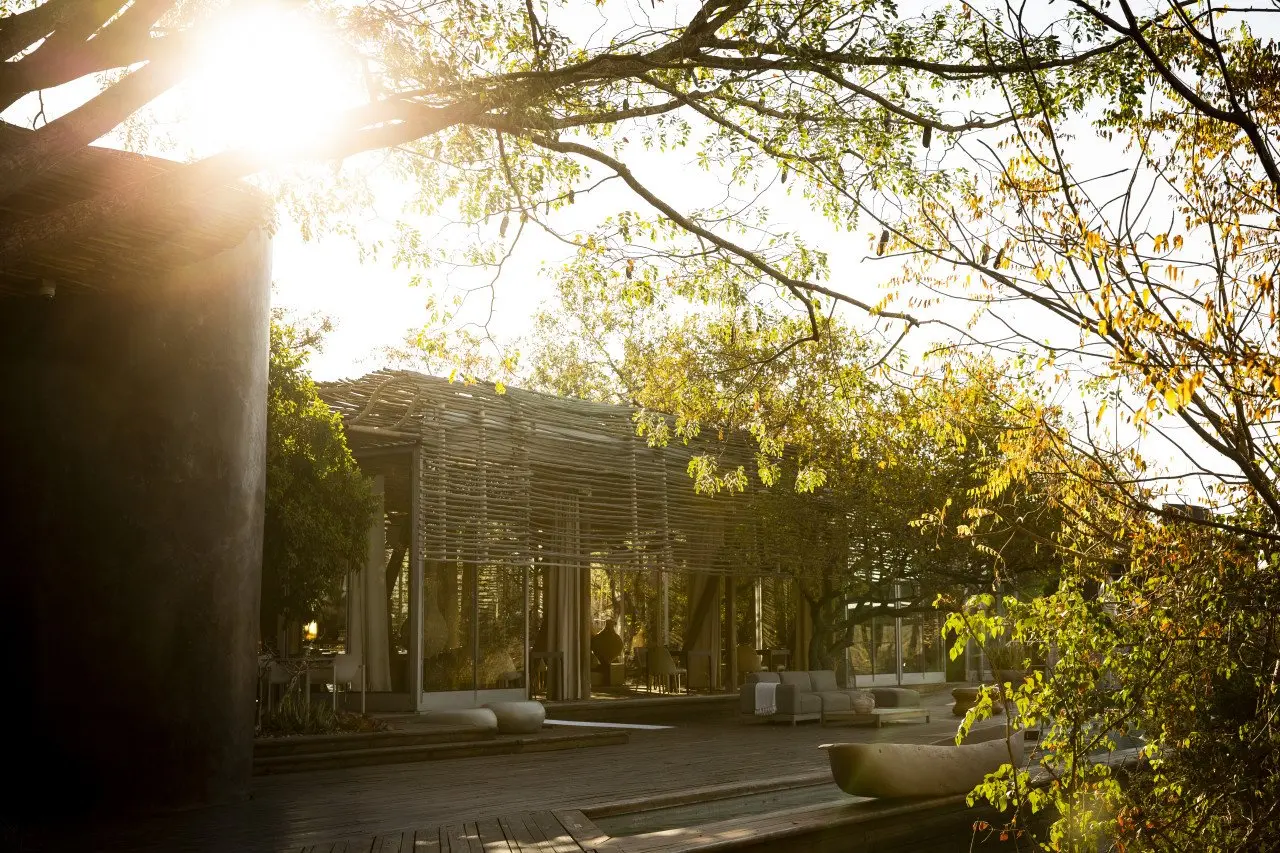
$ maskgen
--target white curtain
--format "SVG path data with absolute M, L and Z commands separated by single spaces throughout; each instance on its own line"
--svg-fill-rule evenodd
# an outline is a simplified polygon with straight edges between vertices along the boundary
M 698 653 L 687 656 L 688 682 L 690 687 L 719 689 L 719 664 L 722 639 L 720 612 L 721 577 L 701 572 L 690 574 L 688 578 L 688 614 L 686 623 L 690 632 L 684 639 L 685 651 Z M 704 617 L 701 626 L 691 625 L 692 619 L 698 612 L 700 608 Z M 708 606 L 702 606 L 703 598 L 712 598 Z
M 556 551 L 562 564 L 547 568 L 547 588 L 546 610 L 548 651 L 562 653 L 563 665 L 560 669 L 558 690 L 553 690 L 553 696 L 566 699 L 590 698 L 590 633 L 588 587 L 588 568 L 575 565 L 580 546 L 580 522 L 577 496 L 571 496 L 560 501 L 556 513 Z
M 388 601 L 384 571 L 386 559 L 384 515 L 384 478 L 379 474 L 373 481 L 375 504 L 369 526 L 366 565 L 362 572 L 352 574 L 348 580 L 349 603 L 348 642 L 349 653 L 359 656 L 366 667 L 367 688 L 371 691 L 391 691 L 391 685 L 388 640 Z

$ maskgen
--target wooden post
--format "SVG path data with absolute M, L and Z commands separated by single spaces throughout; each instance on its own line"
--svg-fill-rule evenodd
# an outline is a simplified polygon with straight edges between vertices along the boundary
M 753 641 L 755 649 L 760 649 L 764 647 L 763 622 L 764 618 L 763 597 L 763 578 L 756 577 L 753 588 L 753 614 L 754 628 Z
M 660 642 L 664 646 L 669 644 L 670 640 L 669 584 L 669 574 L 665 568 L 661 570 L 660 581 L 661 605 Z
M 530 700 L 531 692 L 530 644 L 532 639 L 530 635 L 530 576 L 531 568 L 527 563 L 523 568 L 522 587 L 524 608 L 523 621 L 522 664 L 525 699 Z
M 726 658 L 728 667 L 727 680 L 727 687 L 729 692 L 735 692 L 738 686 L 737 653 L 736 585 L 734 576 L 728 574 L 725 578 L 725 585 L 726 653 Z
M 424 513 L 422 509 L 422 458 L 420 445 L 415 445 L 411 451 L 410 468 L 410 562 L 409 587 L 408 688 L 410 692 L 410 708 L 417 711 L 422 709 L 423 695 L 423 645 L 424 623 L 423 603 L 424 583 L 424 563 L 422 527 Z
M 581 620 L 580 643 L 578 660 L 579 674 L 579 694 L 577 698 L 589 699 L 591 695 L 591 652 L 590 647 L 592 623 L 591 616 L 591 596 L 590 567 L 585 565 L 578 569 L 580 584 L 580 599 Z

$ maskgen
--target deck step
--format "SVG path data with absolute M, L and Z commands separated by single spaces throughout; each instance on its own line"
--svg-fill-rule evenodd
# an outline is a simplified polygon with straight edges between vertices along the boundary
M 267 775 L 375 765 L 419 762 L 448 759 L 593 747 L 628 743 L 628 733 L 621 731 L 562 734 L 547 734 L 525 737 L 499 737 L 480 740 L 370 747 L 361 749 L 343 749 L 326 752 L 309 752 L 259 757 L 255 755 L 254 775 Z
M 467 726 L 416 726 L 410 729 L 375 732 L 350 733 L 255 739 L 254 759 L 307 754 L 328 753 L 384 747 L 403 747 L 446 743 L 469 742 L 496 738 L 496 733 Z

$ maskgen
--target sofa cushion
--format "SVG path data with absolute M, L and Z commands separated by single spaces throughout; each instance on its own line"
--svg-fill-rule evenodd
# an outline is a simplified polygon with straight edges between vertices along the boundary
M 809 715 L 819 715 L 822 709 L 822 698 L 813 692 L 803 690 L 795 684 L 781 684 L 776 695 L 777 709 L 779 716 Z
M 810 671 L 809 674 L 813 691 L 818 692 L 836 691 L 840 689 L 837 684 L 834 671 L 826 670 L 820 670 L 816 671 Z
M 811 682 L 809 673 L 800 671 L 784 671 L 780 673 L 782 684 L 787 684 L 794 685 L 802 692 L 806 692 L 811 690 Z
M 838 691 L 822 691 L 815 694 L 821 698 L 823 712 L 838 711 L 845 711 L 851 709 L 851 697 L 849 693 Z
M 744 680 L 744 684 L 753 685 L 757 683 L 780 683 L 780 678 L 778 673 L 763 671 L 747 674 Z
M 870 689 L 874 696 L 876 707 L 880 708 L 899 707 L 920 707 L 920 695 L 917 691 L 905 688 L 893 687 L 874 687 Z
M 798 695 L 799 713 L 806 714 L 820 714 L 822 710 L 822 698 L 817 694 L 811 693 L 802 693 Z

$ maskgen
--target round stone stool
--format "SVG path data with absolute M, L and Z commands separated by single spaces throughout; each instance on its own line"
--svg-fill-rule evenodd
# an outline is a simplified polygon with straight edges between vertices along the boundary
M 541 730 L 545 719 L 545 707 L 538 701 L 506 701 L 488 703 L 483 708 L 489 710 L 496 716 L 497 728 L 500 733 L 521 734 L 537 733 Z
M 453 709 L 432 711 L 427 714 L 427 720 L 432 723 L 446 725 L 469 726 L 486 731 L 499 731 L 498 719 L 494 711 L 486 707 L 465 709 Z

